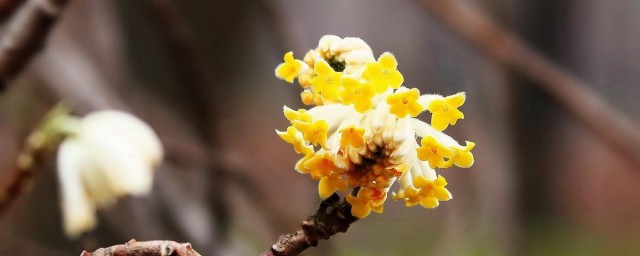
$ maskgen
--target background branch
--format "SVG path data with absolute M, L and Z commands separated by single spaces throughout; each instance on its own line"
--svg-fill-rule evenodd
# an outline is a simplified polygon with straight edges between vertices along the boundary
M 0 22 L 4 21 L 13 14 L 16 8 L 22 4 L 25 0 L 0 0 Z
M 294 232 L 282 235 L 270 249 L 261 254 L 261 256 L 290 255 L 296 255 L 310 247 L 316 247 L 319 240 L 327 240 L 339 232 L 346 232 L 352 223 L 359 219 L 351 215 L 351 205 L 334 193 L 332 196 L 322 201 L 317 210 L 302 223 L 301 228 Z
M 22 193 L 29 184 L 30 179 L 35 172 L 43 167 L 47 162 L 47 156 L 50 151 L 42 149 L 37 150 L 32 148 L 31 146 L 27 146 L 27 149 L 20 154 L 16 166 L 4 177 L 0 181 L 0 215 L 4 214 Z
M 31 0 L 26 3 L 16 14 L 10 22 L 7 29 L 0 42 L 0 92 L 4 91 L 8 82 L 19 72 L 20 72 L 29 61 L 43 46 L 46 38 L 68 0 Z
M 514 36 L 492 22 L 481 13 L 455 0 L 421 0 L 422 5 L 438 19 L 469 42 L 483 51 L 494 60 L 509 67 L 533 80 L 537 86 L 549 94 L 578 118 L 583 123 L 594 131 L 624 155 L 640 164 L 640 131 L 635 124 L 600 98 L 581 81 L 566 72 L 537 53 Z

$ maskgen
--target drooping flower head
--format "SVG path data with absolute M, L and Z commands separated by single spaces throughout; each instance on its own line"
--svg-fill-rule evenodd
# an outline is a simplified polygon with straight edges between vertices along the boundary
M 337 191 L 349 191 L 346 199 L 352 206 L 352 215 L 358 218 L 365 218 L 372 211 L 381 213 L 392 185 L 398 180 L 399 188 L 390 194 L 392 198 L 403 201 L 406 206 L 420 205 L 426 208 L 436 208 L 440 201 L 450 200 L 453 195 L 446 189 L 447 181 L 435 172 L 437 168 L 447 168 L 454 165 L 464 168 L 472 167 L 474 160 L 471 150 L 476 144 L 468 141 L 464 147 L 443 132 L 450 125 L 454 125 L 465 116 L 458 109 L 465 102 L 465 93 L 460 93 L 446 97 L 434 94 L 420 95 L 419 89 L 403 86 L 404 78 L 397 68 L 398 63 L 394 55 L 388 52 L 382 53 L 376 60 L 370 47 L 362 39 L 329 35 L 321 38 L 317 48 L 309 51 L 302 60 L 292 60 L 291 53 L 285 54 L 285 63 L 278 65 L 276 77 L 291 82 L 296 76 L 303 90 L 301 97 L 303 104 L 314 106 L 309 109 L 294 110 L 285 106 L 284 114 L 291 124 L 285 131 L 276 131 L 281 138 L 294 146 L 295 151 L 303 155 L 296 165 L 297 172 L 310 174 L 313 179 L 319 180 L 318 190 L 321 198 L 326 198 Z M 417 117 L 427 109 L 431 114 L 431 120 L 429 124 Z M 288 63 L 295 63 L 296 67 L 289 72 L 281 72 Z
M 97 223 L 96 210 L 114 204 L 117 199 L 129 194 L 139 196 L 147 194 L 151 190 L 154 173 L 154 169 L 161 161 L 163 154 L 162 146 L 155 132 L 144 122 L 132 115 L 124 112 L 112 110 L 104 110 L 89 114 L 82 119 L 72 116 L 60 117 L 57 126 L 64 131 L 66 137 L 60 146 L 58 153 L 58 168 L 61 194 L 62 198 L 61 202 L 64 230 L 68 237 L 73 238 L 94 228 Z

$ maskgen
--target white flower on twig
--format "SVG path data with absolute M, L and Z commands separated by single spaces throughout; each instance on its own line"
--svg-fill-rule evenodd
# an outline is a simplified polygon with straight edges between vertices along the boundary
M 108 110 L 92 113 L 81 119 L 66 116 L 60 124 L 68 134 L 67 138 L 63 141 L 59 149 L 57 162 L 62 199 L 61 203 L 62 209 L 64 230 L 68 237 L 77 237 L 82 233 L 93 229 L 97 223 L 96 210 L 113 204 L 117 198 L 130 194 L 136 196 L 145 195 L 151 190 L 153 177 L 154 167 L 160 163 L 163 155 L 163 149 L 157 136 L 149 126 L 139 119 L 130 114 L 120 111 Z

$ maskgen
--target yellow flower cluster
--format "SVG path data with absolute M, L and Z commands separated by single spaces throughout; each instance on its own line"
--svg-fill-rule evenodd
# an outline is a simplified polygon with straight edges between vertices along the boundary
M 324 36 L 316 49 L 310 50 L 302 60 L 295 59 L 292 52 L 285 53 L 283 62 L 276 69 L 275 73 L 277 77 L 291 83 L 297 78 L 302 89 L 301 98 L 305 105 L 316 105 L 309 109 L 294 110 L 284 106 L 284 114 L 291 124 L 285 131 L 275 131 L 283 140 L 293 145 L 295 152 L 304 155 L 296 165 L 296 170 L 319 180 L 318 191 L 321 198 L 326 198 L 337 191 L 350 191 L 346 198 L 352 207 L 352 215 L 363 219 L 372 211 L 381 213 L 391 187 L 397 180 L 400 188 L 392 194 L 392 198 L 404 201 L 407 206 L 420 205 L 426 208 L 436 208 L 440 201 L 451 200 L 451 194 L 445 187 L 447 183 L 444 177 L 436 174 L 435 168 L 448 168 L 454 165 L 464 168 L 472 166 L 475 158 L 471 152 L 476 143 L 468 142 L 463 146 L 442 131 L 465 117 L 459 109 L 465 101 L 465 93 L 460 93 L 446 97 L 438 95 L 421 95 L 418 89 L 403 87 L 404 77 L 397 68 L 398 63 L 393 54 L 386 52 L 375 59 L 370 47 L 359 38 Z M 430 124 L 416 118 L 426 109 L 432 114 Z M 419 145 L 416 138 L 421 138 Z

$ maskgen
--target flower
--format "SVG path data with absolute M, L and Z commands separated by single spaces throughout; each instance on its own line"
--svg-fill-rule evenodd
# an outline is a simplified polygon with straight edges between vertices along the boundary
M 287 128 L 286 132 L 283 132 L 276 130 L 276 132 L 282 139 L 288 143 L 292 144 L 296 153 L 307 155 L 313 152 L 313 147 L 306 142 L 302 137 L 302 133 L 298 131 L 295 127 L 291 126 Z
M 58 153 L 58 166 L 64 229 L 68 237 L 76 237 L 82 233 L 93 229 L 97 223 L 96 210 L 112 205 L 118 198 L 129 194 L 139 196 L 148 194 L 151 189 L 152 185 L 154 167 L 160 163 L 163 155 L 163 149 L 157 136 L 147 124 L 130 114 L 120 111 L 106 110 L 89 114 L 82 119 L 67 116 L 67 120 L 58 124 L 65 127 L 69 134 L 60 146 Z
M 391 53 L 385 52 L 379 57 L 377 62 L 373 62 L 367 63 L 366 67 L 362 75 L 364 79 L 370 80 L 376 89 L 378 93 L 384 92 L 390 87 L 396 89 L 400 87 L 404 80 L 402 74 L 396 69 L 398 64 L 396 59 Z
M 311 79 L 312 89 L 314 93 L 319 94 L 325 99 L 331 101 L 335 100 L 338 95 L 338 88 L 340 88 L 342 84 L 342 72 L 335 72 L 332 68 L 327 62 L 323 61 L 317 61 L 314 66 L 314 71 L 317 75 Z
M 458 119 L 464 119 L 464 114 L 457 109 L 465 103 L 465 94 L 462 92 L 443 98 L 441 97 L 432 101 L 428 104 L 428 109 L 432 114 L 431 124 L 436 130 L 442 131 L 446 129 L 450 125 L 455 125 Z
M 301 72 L 306 65 L 301 61 L 295 60 L 293 56 L 293 52 L 290 51 L 284 55 L 284 60 L 285 62 L 281 64 L 277 67 L 275 72 L 277 77 L 282 79 L 292 84 L 295 78 L 300 75 Z
M 430 168 L 442 167 L 445 162 L 445 158 L 453 158 L 453 151 L 436 141 L 434 137 L 429 136 L 427 137 L 423 137 L 421 141 L 421 147 L 417 149 L 418 158 L 424 161 L 428 161 Z
M 425 108 L 418 103 L 420 95 L 418 88 L 413 88 L 407 91 L 406 88 L 402 88 L 387 97 L 387 103 L 391 106 L 390 111 L 391 113 L 396 115 L 399 118 L 403 118 L 409 115 L 412 117 L 416 117 Z
M 320 198 L 326 198 L 338 191 L 350 192 L 344 197 L 351 206 L 351 214 L 358 218 L 364 218 L 372 212 L 383 212 L 385 202 L 394 183 L 399 183 L 397 190 L 390 193 L 393 199 L 403 201 L 406 206 L 420 205 L 426 208 L 436 208 L 440 202 L 453 198 L 446 188 L 446 179 L 436 173 L 436 168 L 447 168 L 455 165 L 466 169 L 475 162 L 471 151 L 476 144 L 468 141 L 465 147 L 443 132 L 442 123 L 454 125 L 463 115 L 458 109 L 464 101 L 464 93 L 446 97 L 438 95 L 420 95 L 419 89 L 402 86 L 403 78 L 397 67 L 397 60 L 391 53 L 383 53 L 376 61 L 369 46 L 362 40 L 355 38 L 342 38 L 335 36 L 323 36 L 317 48 L 307 52 L 303 61 L 311 68 L 302 72 L 298 80 L 303 90 L 301 97 L 305 105 L 313 105 L 309 110 L 284 108 L 284 115 L 291 122 L 286 132 L 276 131 L 281 138 L 294 146 L 295 151 L 304 155 L 294 166 L 297 171 L 319 181 L 318 190 Z M 417 118 L 424 109 L 430 110 L 438 128 Z M 418 145 L 416 138 L 421 139 Z
M 348 77 L 343 78 L 343 89 L 340 95 L 344 105 L 354 104 L 355 109 L 359 112 L 362 113 L 372 108 L 371 98 L 375 95 L 375 91 L 373 87 L 370 83 L 363 83 L 356 79 Z

